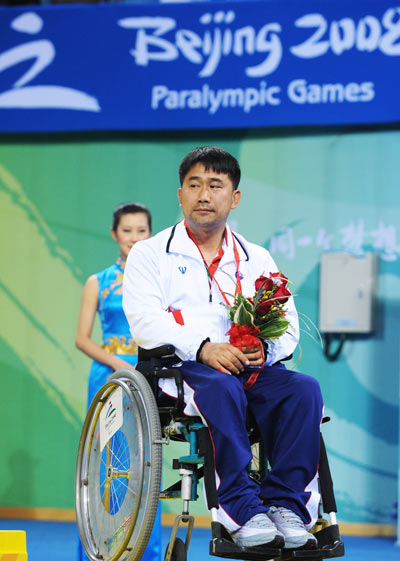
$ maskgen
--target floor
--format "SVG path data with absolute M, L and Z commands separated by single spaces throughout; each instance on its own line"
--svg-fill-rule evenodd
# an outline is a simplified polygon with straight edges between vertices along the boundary
M 0 530 L 26 530 L 27 541 L 28 561 L 74 561 L 75 557 L 77 529 L 75 523 L 61 522 L 49 522 L 25 520 L 12 520 L 0 519 Z M 343 536 L 346 552 L 345 557 L 352 561 L 400 561 L 400 547 L 396 546 L 395 540 L 387 538 L 372 538 Z M 208 529 L 195 529 L 193 533 L 189 551 L 188 561 L 205 561 L 216 560 L 208 555 L 208 545 L 210 538 L 210 533 Z M 169 527 L 163 527 L 162 538 L 164 551 L 168 542 L 171 530 Z

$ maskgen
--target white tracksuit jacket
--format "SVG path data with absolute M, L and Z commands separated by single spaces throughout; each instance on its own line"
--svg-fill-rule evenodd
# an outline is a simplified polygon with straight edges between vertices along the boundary
M 123 288 L 123 306 L 133 337 L 139 346 L 148 349 L 165 344 L 173 344 L 177 355 L 183 360 L 196 360 L 196 353 L 203 340 L 208 337 L 213 342 L 226 342 L 229 338 L 226 334 L 231 325 L 223 298 L 216 283 L 212 281 L 211 302 L 207 270 L 197 247 L 189 237 L 183 221 L 149 239 L 137 242 L 129 253 L 124 273 Z M 234 234 L 240 260 L 239 268 L 243 295 L 251 297 L 255 294 L 254 282 L 261 275 L 279 271 L 267 249 L 248 242 L 240 235 Z M 292 297 L 286 304 L 286 317 L 291 324 L 287 332 L 278 339 L 268 343 L 267 366 L 291 355 L 297 345 L 299 337 L 298 317 Z M 228 225 L 226 240 L 223 245 L 224 253 L 215 276 L 221 288 L 226 294 L 231 304 L 235 290 L 237 268 L 233 250 L 233 235 Z M 180 310 L 184 321 L 184 325 L 177 324 L 170 310 Z

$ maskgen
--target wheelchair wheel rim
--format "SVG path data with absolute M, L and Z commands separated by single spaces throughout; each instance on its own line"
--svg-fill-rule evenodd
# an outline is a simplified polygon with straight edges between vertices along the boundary
M 87 416 L 91 420 L 81 433 L 85 450 L 78 454 L 77 477 L 77 519 L 83 545 L 90 558 L 94 560 L 116 561 L 124 559 L 129 553 L 127 549 L 137 518 L 141 502 L 143 483 L 143 463 L 144 449 L 142 424 L 138 420 L 136 399 L 126 384 L 119 380 L 114 380 L 101 389 L 94 400 Z M 123 425 L 107 441 L 104 448 L 100 450 L 100 414 L 118 387 L 123 389 Z

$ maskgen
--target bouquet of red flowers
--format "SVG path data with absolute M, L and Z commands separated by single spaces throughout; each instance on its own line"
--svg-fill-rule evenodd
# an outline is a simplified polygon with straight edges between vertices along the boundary
M 255 282 L 255 294 L 253 298 L 247 298 L 239 291 L 232 306 L 228 308 L 229 317 L 233 324 L 227 334 L 231 337 L 229 342 L 241 350 L 247 347 L 260 346 L 262 339 L 274 340 L 286 332 L 290 324 L 286 318 L 285 304 L 291 295 L 287 287 L 288 281 L 286 276 L 279 272 L 277 273 L 270 273 L 268 277 L 260 276 Z

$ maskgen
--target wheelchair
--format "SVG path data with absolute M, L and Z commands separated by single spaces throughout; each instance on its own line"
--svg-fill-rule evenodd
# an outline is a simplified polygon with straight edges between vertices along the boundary
M 164 561 L 186 561 L 195 518 L 189 512 L 189 502 L 197 500 L 198 482 L 203 476 L 207 505 L 211 513 L 211 539 L 209 547 L 210 555 L 226 558 L 260 561 L 287 561 L 291 560 L 316 561 L 345 555 L 336 518 L 337 511 L 326 452 L 322 437 L 319 476 L 321 498 L 318 521 L 312 530 L 318 540 L 318 550 L 282 549 L 281 543 L 252 547 L 242 547 L 235 544 L 227 531 L 217 520 L 218 499 L 216 487 L 212 444 L 208 430 L 199 417 L 189 417 L 183 414 L 183 382 L 180 370 L 172 366 L 176 363 L 175 348 L 169 344 L 149 351 L 140 349 L 137 369 L 122 369 L 114 372 L 93 399 L 84 422 L 78 450 L 75 486 L 76 516 L 82 544 L 91 561 L 140 561 L 151 534 L 157 511 L 159 499 L 179 498 L 183 501 L 182 512 L 176 516 Z M 161 491 L 162 447 L 172 441 L 188 442 L 189 454 L 173 460 L 173 468 L 179 470 L 180 481 Z M 254 457 L 248 469 L 250 477 L 260 484 L 268 467 L 256 425 L 249 422 L 248 433 Z M 158 378 L 174 378 L 177 389 L 177 398 L 166 403 L 159 397 Z M 180 527 L 185 531 L 185 541 L 177 536 Z M 321 513 L 328 514 L 328 519 Z

